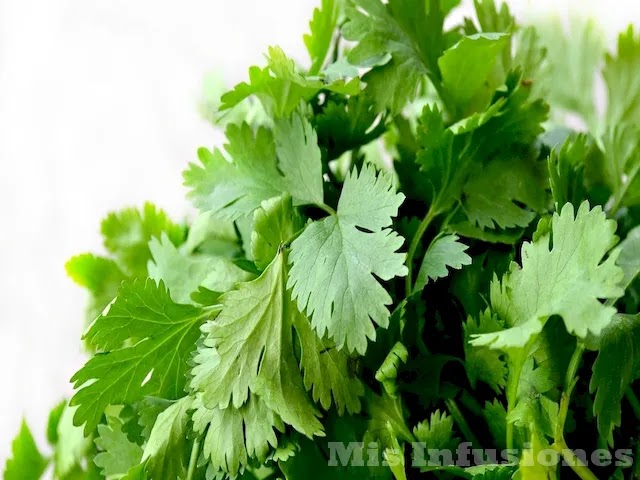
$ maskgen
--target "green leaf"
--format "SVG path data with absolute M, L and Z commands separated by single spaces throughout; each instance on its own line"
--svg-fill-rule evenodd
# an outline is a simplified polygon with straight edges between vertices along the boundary
M 626 31 L 621 33 L 618 38 L 617 49 L 617 57 L 607 53 L 603 73 L 607 89 L 608 97 L 607 111 L 605 124 L 611 126 L 623 124 L 633 124 L 637 125 L 640 120 L 640 79 L 637 74 L 640 67 L 640 35 L 634 29 L 633 25 L 629 25 Z
M 263 202 L 261 207 L 257 209 L 254 215 L 254 220 L 251 244 L 254 262 L 260 270 L 264 270 L 276 256 L 284 243 L 291 240 L 304 226 L 303 219 L 294 207 L 290 196 L 286 194 L 281 197 L 277 197 Z
M 534 160 L 528 155 L 509 153 L 494 159 L 487 165 L 478 166 L 472 173 L 463 190 L 463 198 L 462 207 L 471 223 L 483 229 L 527 227 L 539 212 L 545 211 L 549 200 L 546 191 L 548 180 L 548 174 L 545 162 Z
M 264 404 L 257 395 L 251 395 L 246 403 L 238 409 L 232 406 L 222 409 L 216 408 L 210 409 L 204 406 L 199 397 L 194 404 L 195 411 L 193 415 L 194 430 L 202 434 L 206 433 L 202 447 L 203 453 L 211 462 L 216 471 L 223 471 L 233 476 L 237 475 L 248 463 L 249 459 L 254 457 L 263 463 L 270 449 L 276 447 L 278 443 L 275 430 L 284 431 L 284 426 L 278 416 Z
M 65 266 L 68 275 L 75 283 L 88 289 L 91 294 L 91 298 L 87 308 L 87 321 L 92 322 L 117 295 L 117 291 L 120 285 L 127 277 L 113 260 L 87 253 L 75 256 L 68 260 Z
M 385 280 L 405 275 L 404 254 L 397 252 L 404 240 L 390 229 L 392 220 L 403 200 L 403 195 L 395 192 L 391 175 L 381 172 L 377 175 L 373 167 L 365 164 L 359 175 L 355 171 L 349 174 L 345 180 L 336 215 L 311 223 L 292 244 L 290 259 L 292 264 L 288 284 L 300 310 L 305 310 L 311 318 L 312 325 L 320 337 L 327 336 L 335 341 L 337 348 L 347 347 L 349 351 L 366 352 L 367 338 L 375 339 L 375 329 L 372 322 L 383 327 L 388 326 L 389 312 L 386 306 L 391 303 L 391 298 L 375 277 Z
M 147 480 L 146 468 L 144 464 L 139 464 L 141 465 L 136 466 L 129 470 L 125 476 L 120 479 L 122 480 Z
M 63 400 L 55 407 L 51 410 L 48 418 L 47 425 L 46 435 L 48 443 L 53 446 L 57 444 L 59 439 L 58 430 L 60 423 L 61 418 L 64 411 L 67 405 L 67 401 Z
M 640 225 L 629 231 L 625 239 L 616 247 L 617 255 L 617 265 L 624 271 L 624 276 L 620 286 L 625 290 L 637 278 L 640 273 Z
M 383 449 L 392 448 L 396 445 L 398 440 L 410 442 L 416 440 L 406 423 L 405 415 L 401 398 L 393 398 L 383 393 L 380 397 L 368 391 L 366 398 L 366 410 L 370 418 L 367 423 L 367 428 L 364 440 L 364 445 L 368 445 L 371 441 L 378 442 L 378 446 Z
M 596 157 L 594 162 L 598 173 L 603 176 L 599 180 L 607 185 L 613 194 L 614 204 L 612 208 L 614 213 L 622 206 L 631 206 L 640 204 L 640 131 L 635 124 L 618 124 L 606 131 L 602 139 L 603 150 L 604 156 Z
M 514 347 L 523 347 L 532 337 L 540 332 L 548 318 L 555 314 L 561 316 L 569 333 L 583 338 L 590 332 L 597 334 L 610 323 L 615 312 L 615 308 L 603 305 L 599 300 L 619 297 L 624 293 L 618 285 L 624 272 L 615 264 L 615 254 L 603 259 L 617 241 L 615 222 L 607 219 L 599 206 L 590 210 L 588 202 L 583 202 L 576 215 L 572 204 L 565 204 L 560 214 L 554 214 L 552 221 L 552 234 L 546 233 L 532 243 L 525 242 L 522 248 L 522 268 L 515 263 L 501 281 L 494 280 L 491 287 L 491 308 L 509 328 L 500 332 L 477 335 L 470 342 L 474 345 L 502 349 Z
M 341 12 L 343 0 L 322 0 L 321 8 L 314 8 L 313 16 L 309 24 L 310 33 L 304 35 L 304 42 L 310 57 L 312 64 L 309 70 L 309 75 L 315 75 L 319 73 L 330 50 L 339 16 Z
M 621 404 L 625 391 L 637 375 L 637 369 L 640 364 L 640 315 L 616 315 L 612 323 L 605 328 L 600 335 L 600 350 L 593 366 L 593 371 L 590 383 L 590 392 L 596 393 L 593 407 L 597 420 L 598 431 L 609 446 L 613 447 L 613 430 L 621 425 Z
M 465 37 L 443 53 L 438 62 L 447 99 L 461 111 L 468 111 L 470 103 L 479 97 L 484 101 L 478 105 L 484 107 L 483 103 L 488 103 L 493 92 L 493 85 L 488 81 L 497 61 L 509 42 L 510 36 L 505 33 L 481 33 Z
M 278 120 L 273 132 L 262 127 L 254 133 L 249 124 L 229 125 L 226 132 L 228 142 L 226 149 L 232 161 L 228 160 L 218 149 L 212 153 L 202 147 L 198 153 L 202 166 L 191 164 L 189 169 L 184 172 L 185 184 L 191 189 L 189 194 L 196 206 L 203 211 L 211 211 L 216 217 L 233 220 L 252 213 L 265 200 L 279 196 L 284 192 L 290 193 L 296 205 L 323 202 L 323 193 L 321 155 L 317 143 L 317 138 L 309 122 L 302 113 L 296 112 L 291 118 Z
M 185 244 L 181 246 L 181 250 L 186 253 L 191 254 L 197 253 L 228 258 L 235 258 L 241 255 L 242 249 L 239 236 L 236 231 L 234 223 L 230 221 L 222 221 L 214 217 L 211 212 L 205 212 L 199 214 L 189 227 L 188 235 Z
M 392 348 L 376 372 L 375 377 L 377 381 L 381 382 L 387 394 L 391 397 L 395 397 L 398 389 L 397 383 L 397 379 L 401 365 L 407 362 L 409 353 L 405 346 L 401 342 L 397 342 Z
M 190 418 L 188 413 L 193 403 L 193 397 L 183 397 L 159 414 L 153 426 L 142 456 L 142 460 L 146 465 L 146 471 L 150 479 L 173 479 L 186 478 L 191 442 L 188 437 L 188 422 Z
M 378 0 L 352 0 L 347 4 L 346 13 L 349 21 L 343 26 L 343 34 L 346 39 L 359 42 L 347 56 L 351 64 L 363 66 L 381 65 L 371 70 L 363 79 L 367 84 L 367 90 L 373 96 L 379 112 L 388 108 L 394 112 L 400 112 L 405 105 L 414 99 L 427 76 L 439 84 L 440 74 L 437 60 L 446 47 L 443 33 L 444 15 L 439 0 L 392 0 L 386 4 Z
M 4 480 L 37 480 L 41 478 L 47 466 L 48 462 L 38 449 L 27 423 L 23 420 L 20 431 L 12 443 L 12 457 L 7 460 L 4 471 Z
M 131 404 L 147 396 L 158 396 L 174 400 L 182 396 L 188 366 L 187 361 L 200 335 L 200 327 L 204 314 L 203 310 L 190 305 L 181 305 L 173 302 L 166 287 L 151 280 L 124 282 L 116 300 L 106 314 L 98 318 L 85 336 L 97 349 L 104 352 L 93 357 L 73 376 L 72 381 L 78 390 L 69 404 L 79 406 L 73 419 L 77 425 L 85 424 L 85 430 L 87 434 L 95 428 L 107 406 L 115 404 Z
M 542 46 L 547 50 L 546 61 L 541 68 L 540 74 L 536 76 L 537 89 L 548 97 L 550 104 L 557 108 L 578 113 L 591 126 L 595 126 L 597 119 L 594 99 L 596 74 L 606 47 L 606 38 L 594 19 L 571 18 L 568 31 L 564 26 L 562 20 L 558 15 L 535 24 Z
M 531 218 L 531 214 L 516 207 L 512 201 L 523 198 L 538 209 L 545 192 L 535 191 L 527 184 L 538 185 L 545 182 L 540 177 L 542 164 L 535 162 L 527 152 L 530 144 L 543 131 L 542 124 L 547 118 L 547 107 L 542 101 L 529 99 L 530 89 L 523 84 L 519 73 L 515 72 L 506 77 L 506 86 L 496 92 L 491 106 L 482 114 L 475 114 L 447 128 L 442 114 L 437 107 L 426 106 L 418 122 L 417 139 L 420 146 L 416 159 L 425 180 L 420 190 L 423 199 L 428 202 L 432 215 L 438 215 L 451 209 L 463 196 L 463 192 L 476 197 L 477 205 L 472 200 L 462 205 L 470 210 L 471 221 L 493 226 L 494 218 L 506 224 L 522 223 Z M 499 195 L 496 199 L 487 196 L 485 190 L 490 178 L 509 193 Z M 491 170 L 492 176 L 484 176 L 483 171 Z M 504 151 L 513 151 L 512 157 L 505 155 Z M 501 170 L 507 165 L 507 173 Z M 518 175 L 527 175 L 521 180 Z M 493 183 L 489 190 L 494 191 Z
M 159 283 L 163 282 L 170 292 L 171 298 L 175 303 L 186 304 L 192 303 L 192 294 L 201 287 L 210 291 L 221 292 L 230 290 L 238 283 L 252 279 L 252 275 L 236 266 L 230 259 L 221 257 L 201 254 L 188 254 L 176 248 L 164 233 L 159 241 L 155 238 L 148 244 L 153 258 L 148 265 L 149 277 Z
M 79 470 L 85 458 L 92 448 L 93 444 L 93 439 L 91 435 L 86 437 L 82 428 L 74 425 L 73 420 L 77 408 L 72 406 L 66 405 L 61 415 L 57 428 L 57 442 L 54 449 L 54 474 L 58 477 L 65 480 L 69 477 L 73 478 L 73 474 Z
M 102 475 L 106 477 L 125 474 L 132 468 L 140 463 L 143 451 L 138 445 L 129 441 L 126 434 L 122 430 L 123 425 L 119 419 L 107 416 L 107 424 L 102 424 L 97 427 L 98 435 L 95 440 L 96 445 L 100 451 L 94 458 L 94 462 L 101 470 Z
M 306 76 L 297 71 L 294 61 L 287 57 L 279 47 L 270 47 L 267 59 L 267 67 L 262 69 L 258 67 L 251 67 L 249 71 L 249 83 L 243 82 L 239 84 L 231 91 L 223 95 L 221 110 L 232 108 L 250 96 L 256 96 L 260 101 L 267 112 L 274 118 L 280 118 L 289 116 L 297 109 L 302 101 L 307 101 L 323 90 L 326 90 L 342 94 L 357 95 L 360 91 L 360 81 L 357 77 L 347 81 L 343 78 L 335 79 L 328 79 L 322 75 Z
M 327 151 L 328 160 L 338 159 L 343 153 L 365 146 L 382 135 L 386 129 L 385 117 L 379 114 L 371 100 L 367 95 L 350 96 L 347 100 L 330 99 L 324 109 L 314 117 L 315 127 L 317 132 L 319 145 Z
M 319 338 L 313 330 L 308 319 L 302 315 L 296 315 L 294 319 L 294 326 L 301 349 L 300 360 L 300 367 L 304 373 L 304 384 L 306 389 L 312 392 L 313 400 L 328 411 L 333 401 L 340 416 L 346 411 L 351 414 L 359 413 L 361 409 L 360 397 L 364 396 L 364 387 L 360 379 L 355 375 L 350 366 L 353 359 L 343 350 L 338 350 L 330 340 Z
M 494 399 L 493 402 L 485 402 L 483 411 L 483 415 L 493 439 L 495 445 L 500 451 L 507 447 L 505 442 L 506 434 L 507 412 L 503 405 L 498 399 Z
M 430 420 L 424 420 L 414 427 L 413 434 L 418 441 L 425 443 L 427 449 L 442 450 L 455 450 L 459 441 L 454 435 L 453 428 L 453 418 L 444 412 L 437 410 L 430 415 Z
M 548 160 L 549 179 L 554 201 L 557 205 L 563 205 L 570 201 L 576 207 L 586 199 L 587 195 L 584 177 L 585 159 L 588 153 L 587 137 L 584 135 L 580 135 L 575 138 L 569 138 L 564 142 L 559 150 L 555 149 L 550 153 Z
M 153 238 L 159 238 L 163 232 L 175 246 L 184 242 L 184 228 L 173 223 L 163 211 L 158 209 L 152 203 L 146 203 L 141 210 L 130 208 L 109 214 L 102 222 L 101 227 L 105 247 L 115 258 L 120 268 L 131 276 L 145 278 L 147 263 L 151 256 L 148 246 L 149 241 Z
M 418 292 L 422 290 L 427 284 L 429 280 L 434 281 L 440 278 L 446 278 L 449 274 L 449 268 L 459 270 L 465 265 L 470 265 L 472 261 L 471 257 L 465 251 L 469 248 L 458 240 L 460 238 L 455 235 L 440 236 L 430 244 L 424 257 L 417 277 L 415 286 L 413 291 Z
M 468 342 L 474 335 L 498 332 L 503 328 L 498 321 L 497 317 L 487 309 L 485 312 L 480 313 L 478 321 L 470 316 L 464 326 L 464 340 L 465 366 L 469 380 L 473 388 L 476 388 L 477 381 L 481 381 L 485 383 L 498 393 L 506 386 L 507 367 L 502 353 L 485 347 L 472 345 Z
M 284 252 L 280 253 L 256 280 L 238 285 L 238 289 L 225 293 L 220 299 L 223 308 L 215 321 L 208 322 L 202 329 L 206 335 L 204 348 L 200 349 L 195 359 L 197 365 L 193 370 L 194 378 L 191 385 L 196 390 L 202 392 L 202 399 L 205 407 L 227 409 L 231 405 L 238 409 L 248 400 L 250 391 L 261 397 L 267 407 L 275 412 L 288 424 L 309 437 L 322 432 L 322 425 L 315 416 L 319 414 L 306 394 L 301 374 L 294 353 L 292 328 L 296 325 L 294 318 L 302 315 L 297 309 L 285 287 L 287 270 Z

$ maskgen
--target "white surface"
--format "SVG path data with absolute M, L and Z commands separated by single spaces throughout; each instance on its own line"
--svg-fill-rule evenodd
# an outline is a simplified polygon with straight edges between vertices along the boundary
M 150 199 L 179 219 L 188 209 L 181 183 L 181 171 L 195 156 L 196 147 L 220 140 L 197 114 L 195 106 L 205 71 L 221 70 L 229 83 L 244 79 L 249 65 L 260 63 L 267 46 L 275 43 L 296 58 L 304 59 L 302 36 L 313 8 L 320 0 L 189 0 L 184 2 L 147 0 L 0 0 L 0 470 L 8 453 L 10 443 L 23 414 L 41 439 L 49 408 L 70 392 L 69 378 L 83 361 L 80 346 L 84 293 L 65 278 L 64 261 L 75 253 L 101 250 L 97 224 L 106 212 Z M 639 6 L 629 7 L 631 1 L 588 2 L 536 1 L 536 11 L 551 7 L 566 12 L 571 5 L 598 10 L 598 16 L 613 31 L 639 15 Z M 512 2 L 518 12 L 526 11 L 528 2 Z

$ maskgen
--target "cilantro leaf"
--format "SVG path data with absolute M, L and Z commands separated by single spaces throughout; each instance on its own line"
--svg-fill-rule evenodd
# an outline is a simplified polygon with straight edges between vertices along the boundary
M 640 365 L 640 315 L 615 315 L 613 322 L 603 330 L 600 336 L 599 352 L 593 367 L 593 371 L 590 383 L 590 391 L 596 394 L 593 407 L 594 415 L 597 415 L 597 424 L 600 435 L 609 445 L 613 447 L 613 429 L 621 425 L 621 402 L 625 391 L 638 374 L 637 370 Z
M 211 291 L 220 292 L 228 291 L 238 283 L 252 278 L 251 274 L 239 268 L 229 259 L 222 257 L 198 254 L 189 255 L 177 249 L 164 233 L 161 239 L 152 239 L 149 245 L 153 260 L 148 263 L 148 271 L 149 277 L 158 283 L 162 281 L 169 291 L 173 302 L 184 304 L 192 303 L 192 294 L 202 287 Z
M 93 436 L 85 437 L 83 428 L 73 425 L 73 418 L 77 409 L 78 408 L 70 406 L 65 402 L 65 407 L 61 413 L 56 429 L 56 434 L 57 438 L 54 447 L 53 462 L 54 460 L 54 475 L 61 478 L 71 477 L 79 471 L 84 460 L 88 453 L 92 450 L 93 444 Z M 89 464 L 86 470 L 91 471 L 93 467 L 98 468 L 93 461 Z
M 498 59 L 509 43 L 509 35 L 504 33 L 480 33 L 462 38 L 460 41 L 444 52 L 438 60 L 438 65 L 441 73 L 443 89 L 446 93 L 445 100 L 448 106 L 453 107 L 458 111 L 469 113 L 483 108 L 491 98 L 494 86 L 488 80 Z
M 340 416 L 344 413 L 345 409 L 351 414 L 359 413 L 361 406 L 360 397 L 364 396 L 364 387 L 361 381 L 352 371 L 350 367 L 351 357 L 343 350 L 338 350 L 332 342 L 326 339 L 320 339 L 313 330 L 308 319 L 302 315 L 296 315 L 294 319 L 294 327 L 301 347 L 300 367 L 304 373 L 304 384 L 306 389 L 312 392 L 314 401 L 318 403 L 326 410 L 330 409 L 332 398 Z
M 306 76 L 297 71 L 294 61 L 286 56 L 284 52 L 278 47 L 270 47 L 267 59 L 267 67 L 262 69 L 258 67 L 251 67 L 249 71 L 249 83 L 243 82 L 239 84 L 231 91 L 223 95 L 221 110 L 229 109 L 235 106 L 250 96 L 256 96 L 262 104 L 265 110 L 275 118 L 287 117 L 295 111 L 302 101 L 307 101 L 323 90 L 331 91 L 342 94 L 356 95 L 360 93 L 360 81 L 357 77 L 347 81 L 342 78 L 329 80 L 321 76 Z
M 503 329 L 496 316 L 491 314 L 489 310 L 481 313 L 477 322 L 473 317 L 469 317 L 464 325 L 464 339 L 465 367 L 471 384 L 474 389 L 478 380 L 487 384 L 497 393 L 506 386 L 507 367 L 502 353 L 485 347 L 469 345 L 469 341 L 474 335 L 497 332 Z
M 427 449 L 442 450 L 454 450 L 459 442 L 454 435 L 453 428 L 453 418 L 444 412 L 436 410 L 431 415 L 429 420 L 424 420 L 414 427 L 413 434 L 418 441 L 425 443 Z
M 113 260 L 87 253 L 75 256 L 68 260 L 65 266 L 68 276 L 77 284 L 86 288 L 91 293 L 91 299 L 87 306 L 86 315 L 87 321 L 91 322 L 102 313 L 105 308 L 115 297 L 118 289 L 120 285 L 127 277 Z
M 409 101 L 413 100 L 427 76 L 439 85 L 440 75 L 437 61 L 445 47 L 443 29 L 445 13 L 441 9 L 440 0 L 391 0 L 387 5 L 378 0 L 352 0 L 347 4 L 346 11 L 348 21 L 343 28 L 343 33 L 346 39 L 359 42 L 347 56 L 351 64 L 363 66 L 381 65 L 371 70 L 363 79 L 368 84 L 367 89 L 374 98 L 379 111 L 389 108 L 394 112 L 399 112 Z
M 634 124 L 627 124 L 623 123 L 607 130 L 602 138 L 603 150 L 603 155 L 599 157 L 594 157 L 593 163 L 602 176 L 601 180 L 609 187 L 613 195 L 614 203 L 611 209 L 614 213 L 622 206 L 631 206 L 640 204 L 640 155 L 638 148 L 640 144 L 640 132 Z
M 485 345 L 500 349 L 525 346 L 530 338 L 540 332 L 548 318 L 553 315 L 561 315 L 568 331 L 579 337 L 584 337 L 590 332 L 597 334 L 611 322 L 616 309 L 601 304 L 599 299 L 617 298 L 623 293 L 618 284 L 622 277 L 622 270 L 615 265 L 615 256 L 604 257 L 617 242 L 615 221 L 608 220 L 600 207 L 589 209 L 589 203 L 583 202 L 576 215 L 572 204 L 565 204 L 560 214 L 554 214 L 552 221 L 552 234 L 546 233 L 532 243 L 524 243 L 522 250 L 522 267 L 514 264 L 501 281 L 494 280 L 491 289 L 491 303 L 493 310 L 510 328 L 494 333 L 481 334 L 470 340 L 473 345 Z
M 548 159 L 549 179 L 554 200 L 557 205 L 563 205 L 570 201 L 574 206 L 578 206 L 587 196 L 584 177 L 585 159 L 588 152 L 587 137 L 584 135 L 580 135 L 573 139 L 567 139 L 559 150 L 554 149 L 550 154 Z
M 327 151 L 328 160 L 333 160 L 338 158 L 347 151 L 365 146 L 383 134 L 386 130 L 385 117 L 378 113 L 371 100 L 367 95 L 350 96 L 346 101 L 333 98 L 329 99 L 323 110 L 314 117 L 315 127 L 317 132 L 319 145 Z
M 546 166 L 544 162 L 532 159 L 527 155 L 503 155 L 490 161 L 488 165 L 479 166 L 472 172 L 468 181 L 463 189 L 463 196 L 462 207 L 468 218 L 469 222 L 483 229 L 525 227 L 529 225 L 538 212 L 543 212 L 547 206 L 548 197 L 545 191 L 548 182 Z
M 145 278 L 147 262 L 150 258 L 148 244 L 151 239 L 165 233 L 170 241 L 175 245 L 181 244 L 184 239 L 184 228 L 173 223 L 163 211 L 158 209 L 152 203 L 146 203 L 141 210 L 131 208 L 111 213 L 102 221 L 101 228 L 105 247 L 115 258 L 119 266 L 127 273 L 132 276 Z
M 114 417 L 107 416 L 107 424 L 97 425 L 98 436 L 95 440 L 96 445 L 100 451 L 94 458 L 94 462 L 101 470 L 102 475 L 106 477 L 125 474 L 132 468 L 140 463 L 143 451 L 138 445 L 129 441 L 126 434 L 123 431 L 123 426 L 120 420 Z
M 553 17 L 535 24 L 542 45 L 546 50 L 546 61 L 541 67 L 541 72 L 536 78 L 538 89 L 549 97 L 549 103 L 562 110 L 578 113 L 588 125 L 594 125 L 596 121 L 596 112 L 594 100 L 596 72 L 606 47 L 605 37 L 596 22 L 591 19 L 572 18 L 567 31 L 559 17 Z
M 77 391 L 70 403 L 78 408 L 73 419 L 77 425 L 84 424 L 87 435 L 95 428 L 108 405 L 132 403 L 148 395 L 169 398 L 179 398 L 182 394 L 188 369 L 187 361 L 200 334 L 199 328 L 205 315 L 204 311 L 191 305 L 181 305 L 173 302 L 166 287 L 151 280 L 128 281 L 122 285 L 117 298 L 106 314 L 98 318 L 87 333 L 86 338 L 103 353 L 94 356 L 72 378 Z
M 430 280 L 434 281 L 438 279 L 447 277 L 449 273 L 448 268 L 460 270 L 464 265 L 470 265 L 472 261 L 471 257 L 465 251 L 469 248 L 458 240 L 460 238 L 455 235 L 446 235 L 438 238 L 431 243 L 425 254 L 417 277 L 415 286 L 413 291 L 417 292 L 422 290 Z
M 295 209 L 289 195 L 285 194 L 281 197 L 277 197 L 266 201 L 255 211 L 251 243 L 253 256 L 256 265 L 260 270 L 264 270 L 278 254 L 282 244 L 294 237 L 304 226 L 303 219 Z
M 146 471 L 150 479 L 186 478 L 191 443 L 188 439 L 188 422 L 190 418 L 189 411 L 192 407 L 193 397 L 183 397 L 158 415 L 142 454 L 142 460 L 146 466 Z
M 307 436 L 318 434 L 322 431 L 322 426 L 316 418 L 319 414 L 306 395 L 301 374 L 294 353 L 292 330 L 295 317 L 300 315 L 285 288 L 287 269 L 285 255 L 282 251 L 257 279 L 240 285 L 238 289 L 225 293 L 220 299 L 222 309 L 215 321 L 208 322 L 203 329 L 206 334 L 205 345 L 195 358 L 197 365 L 193 370 L 192 388 L 201 392 L 204 405 L 208 408 L 239 408 L 248 400 L 250 391 L 260 396 L 266 405 L 280 416 L 282 420 Z
M 636 124 L 640 119 L 640 81 L 637 72 L 640 67 L 640 36 L 631 24 L 627 30 L 619 35 L 617 46 L 617 57 L 608 53 L 605 57 L 605 66 L 603 70 L 603 76 L 606 84 L 608 96 L 607 114 L 605 125 Z
M 256 457 L 259 461 L 264 461 L 270 449 L 277 446 L 276 430 L 284 431 L 284 426 L 278 416 L 263 403 L 258 396 L 251 395 L 246 403 L 238 409 L 232 406 L 223 409 L 217 408 L 210 409 L 204 406 L 200 398 L 196 400 L 194 405 L 195 409 L 193 416 L 194 429 L 201 434 L 206 433 L 203 444 L 203 453 L 210 461 L 216 471 L 223 471 L 233 476 L 237 475 L 247 464 L 250 457 Z
M 297 112 L 291 118 L 278 120 L 273 132 L 262 127 L 254 134 L 249 124 L 229 125 L 226 132 L 228 141 L 226 149 L 232 161 L 228 161 L 220 151 L 211 152 L 203 148 L 198 153 L 202 166 L 192 164 L 184 173 L 185 183 L 190 189 L 190 195 L 196 206 L 204 211 L 210 211 L 219 218 L 234 220 L 251 213 L 265 200 L 278 196 L 283 192 L 289 192 L 297 205 L 323 202 L 323 193 L 321 155 L 317 143 L 317 138 L 309 122 L 302 113 Z
M 339 16 L 340 16 L 343 0 L 322 0 L 321 8 L 314 9 L 313 16 L 309 24 L 310 33 L 304 35 L 304 42 L 312 62 L 309 72 L 310 75 L 315 75 L 319 73 L 330 50 Z
M 28 425 L 23 421 L 21 425 L 20 431 L 12 443 L 12 457 L 7 460 L 4 471 L 4 480 L 39 480 L 47 467 L 48 461 L 39 451 Z
M 626 290 L 629 285 L 637 278 L 640 273 L 640 226 L 629 231 L 626 237 L 615 249 L 618 252 L 616 264 L 624 271 L 624 277 L 621 283 L 621 287 Z
M 403 199 L 403 195 L 395 193 L 391 176 L 383 172 L 376 175 L 374 168 L 365 164 L 360 173 L 352 172 L 346 178 L 338 206 L 337 214 L 312 223 L 304 231 L 291 245 L 290 260 L 292 264 L 288 284 L 300 310 L 305 310 L 311 318 L 312 325 L 321 337 L 327 333 L 339 349 L 346 346 L 349 351 L 365 352 L 368 338 L 375 339 L 375 330 L 372 321 L 386 328 L 390 313 L 385 306 L 391 304 L 391 298 L 374 276 L 386 280 L 407 274 L 403 254 L 396 252 L 402 245 L 402 238 L 388 228 Z

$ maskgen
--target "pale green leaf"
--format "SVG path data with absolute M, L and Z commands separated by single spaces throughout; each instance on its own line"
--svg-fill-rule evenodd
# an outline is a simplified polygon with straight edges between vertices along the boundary
M 440 278 L 446 278 L 449 274 L 449 269 L 460 269 L 465 265 L 470 265 L 472 261 L 471 257 L 465 251 L 469 248 L 462 243 L 456 235 L 448 235 L 439 237 L 430 244 L 424 257 L 415 284 L 414 291 L 419 292 L 426 286 L 429 280 L 434 281 Z
M 193 397 L 183 397 L 159 414 L 154 424 L 142 455 L 142 462 L 146 462 L 146 470 L 149 477 L 154 480 L 169 479 L 177 479 L 186 477 L 191 442 L 188 437 L 188 427 L 189 417 L 188 413 L 193 403 Z
M 148 264 L 149 277 L 158 283 L 162 281 L 169 290 L 172 299 L 175 303 L 186 304 L 192 303 L 192 294 L 202 287 L 215 292 L 222 292 L 230 290 L 238 283 L 252 279 L 252 275 L 236 266 L 230 259 L 222 257 L 203 254 L 189 254 L 178 250 L 164 234 L 161 239 L 152 239 L 149 245 L 153 259 Z
M 509 328 L 499 332 L 478 335 L 470 342 L 474 345 L 485 345 L 501 349 L 524 346 L 532 337 L 540 332 L 548 318 L 555 314 L 561 316 L 568 331 L 576 336 L 584 338 L 589 332 L 597 334 L 610 323 L 615 312 L 615 308 L 603 305 L 599 299 L 618 298 L 624 293 L 618 285 L 624 273 L 615 263 L 615 255 L 605 256 L 617 242 L 615 222 L 607 219 L 600 206 L 590 209 L 588 202 L 583 202 L 576 215 L 572 204 L 565 204 L 560 214 L 554 214 L 552 221 L 552 233 L 546 233 L 532 243 L 525 242 L 522 248 L 522 268 L 515 263 L 501 281 L 494 280 L 491 287 L 491 308 Z
M 297 309 L 285 287 L 287 269 L 284 251 L 280 253 L 256 280 L 238 285 L 238 289 L 225 293 L 220 299 L 222 309 L 215 321 L 208 322 L 203 328 L 205 334 L 204 347 L 200 349 L 195 359 L 197 365 L 193 370 L 192 388 L 201 392 L 204 406 L 208 408 L 239 408 L 248 400 L 250 391 L 256 394 L 287 423 L 308 436 L 321 433 L 323 427 L 315 416 L 319 414 L 306 394 L 301 373 L 294 354 L 292 331 L 295 316 L 302 315 Z
M 238 409 L 230 405 L 224 409 L 215 408 L 211 409 L 205 407 L 199 398 L 194 404 L 195 410 L 193 415 L 194 429 L 201 434 L 206 433 L 202 446 L 203 453 L 210 461 L 215 471 L 224 471 L 235 477 L 248 463 L 249 458 L 255 457 L 263 463 L 269 451 L 277 446 L 276 430 L 284 431 L 284 426 L 278 416 L 271 410 L 256 395 L 251 395 L 246 403 Z
M 339 349 L 346 346 L 349 351 L 365 352 L 368 339 L 375 339 L 374 323 L 383 327 L 387 327 L 389 316 L 388 306 L 392 299 L 377 279 L 387 280 L 407 274 L 403 254 L 397 252 L 404 240 L 390 229 L 391 221 L 403 199 L 403 195 L 392 190 L 388 173 L 380 172 L 377 176 L 373 167 L 365 164 L 360 173 L 353 172 L 348 175 L 344 184 L 337 214 L 312 223 L 304 231 L 292 244 L 290 259 L 292 265 L 288 284 L 300 310 L 305 310 L 319 336 L 332 338 Z M 386 215 L 373 214 L 367 217 L 365 212 L 370 212 L 370 205 L 382 208 Z M 354 193 L 359 193 L 360 211 L 356 206 Z
M 117 418 L 107 416 L 107 424 L 102 424 L 97 427 L 98 435 L 94 441 L 100 452 L 94 458 L 94 462 L 101 470 L 102 475 L 108 477 L 125 474 L 132 468 L 139 464 L 143 453 L 142 448 L 136 444 L 129 441 L 126 434 L 122 429 L 122 422 Z

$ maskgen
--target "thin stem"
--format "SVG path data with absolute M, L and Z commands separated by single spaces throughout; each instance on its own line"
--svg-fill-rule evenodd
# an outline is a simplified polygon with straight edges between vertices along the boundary
M 477 448 L 482 449 L 479 441 L 476 436 L 472 432 L 470 427 L 456 403 L 454 399 L 446 399 L 445 402 L 446 406 L 461 432 L 467 441 L 468 440 L 474 446 Z
M 599 480 L 583 462 L 575 455 L 571 449 L 569 449 L 563 439 L 562 442 L 555 441 L 553 447 L 564 459 L 577 476 L 583 480 Z
M 200 439 L 196 438 L 193 444 L 189 463 L 187 476 L 186 480 L 195 480 L 195 472 L 200 449 Z
M 323 203 L 315 205 L 319 208 L 323 210 L 330 215 L 334 216 L 337 215 L 337 212 L 331 207 Z
M 413 286 L 413 281 L 412 276 L 414 257 L 424 234 L 435 217 L 434 212 L 430 209 L 420 224 L 413 238 L 408 251 L 407 258 L 407 264 L 408 272 L 405 281 L 405 294 L 407 298 L 412 294 Z
M 507 397 L 507 416 L 516 406 L 519 382 L 524 362 L 517 358 L 516 361 L 511 361 L 509 364 L 509 378 L 506 395 Z M 506 429 L 506 441 L 507 449 L 514 449 L 514 424 L 507 420 Z
M 640 401 L 635 394 L 630 386 L 625 392 L 625 397 L 630 405 L 635 416 L 637 420 L 640 420 Z
M 584 480 L 597 480 L 597 477 L 591 471 L 573 452 L 567 445 L 564 436 L 564 428 L 569 408 L 572 392 L 577 382 L 577 374 L 582 358 L 584 351 L 584 346 L 580 343 L 578 343 L 571 358 L 565 379 L 564 391 L 561 398 L 558 416 L 554 438 L 553 448 L 560 454 L 578 477 Z
M 580 343 L 578 343 L 573 353 L 566 373 L 565 380 L 564 388 L 568 391 L 570 387 L 574 382 L 578 371 L 584 350 L 584 346 Z

